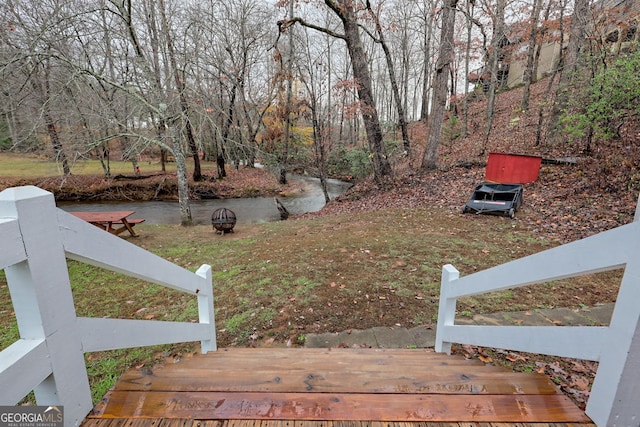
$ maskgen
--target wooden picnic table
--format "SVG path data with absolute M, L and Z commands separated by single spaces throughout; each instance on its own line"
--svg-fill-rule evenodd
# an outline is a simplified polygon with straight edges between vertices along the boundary
M 127 230 L 133 237 L 137 237 L 137 235 L 133 229 L 134 225 L 144 222 L 144 219 L 133 219 L 127 218 L 136 212 L 133 211 L 100 211 L 96 212 L 70 212 L 71 214 L 113 234 L 118 235 Z

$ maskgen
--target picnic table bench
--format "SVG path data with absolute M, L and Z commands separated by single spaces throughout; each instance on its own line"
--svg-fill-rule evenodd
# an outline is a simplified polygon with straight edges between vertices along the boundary
M 70 212 L 71 214 L 113 234 L 118 235 L 125 231 L 129 232 L 132 237 L 137 237 L 137 235 L 133 229 L 134 226 L 145 221 L 144 219 L 133 219 L 128 217 L 135 213 L 134 211 L 103 211 L 99 212 Z

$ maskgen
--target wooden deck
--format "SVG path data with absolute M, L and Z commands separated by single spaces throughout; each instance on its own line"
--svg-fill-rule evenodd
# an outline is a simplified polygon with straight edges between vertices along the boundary
M 105 398 L 84 421 L 83 427 L 145 426 L 286 427 L 385 427 L 472 426 L 495 427 L 508 425 L 527 426 L 594 426 L 588 417 L 545 376 L 536 374 L 523 374 L 459 357 L 437 354 L 427 350 L 395 349 L 333 349 L 231 348 L 189 358 L 173 364 L 151 369 L 145 368 L 127 371 Z

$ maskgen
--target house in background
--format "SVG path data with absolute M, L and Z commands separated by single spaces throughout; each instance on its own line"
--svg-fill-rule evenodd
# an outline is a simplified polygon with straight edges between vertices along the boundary
M 535 74 L 534 82 L 549 75 L 558 67 L 562 51 L 568 38 L 566 33 L 564 37 L 565 39 L 564 43 L 560 43 L 560 29 L 546 29 L 541 45 L 537 45 L 536 59 L 534 64 Z M 507 87 L 512 88 L 524 83 L 524 79 L 527 60 L 528 42 L 523 43 L 519 42 L 511 47 L 509 69 L 507 77 L 504 83 Z
M 528 38 L 530 30 L 528 22 L 518 22 L 508 26 L 500 47 L 500 54 L 498 60 L 498 73 L 497 77 L 498 87 L 505 87 L 510 88 L 515 87 L 523 83 L 529 45 Z M 535 75 L 535 80 L 541 79 L 552 72 L 558 65 L 561 53 L 560 33 L 558 22 L 546 23 L 544 27 L 539 28 L 539 37 L 543 40 L 542 44 L 537 44 L 534 63 Z M 481 87 L 487 93 L 491 76 L 490 65 L 486 65 L 471 72 L 469 76 L 469 81 Z M 568 36 L 565 34 L 565 43 Z
M 640 0 L 601 0 L 592 7 L 592 24 L 587 36 L 590 42 L 605 46 L 610 55 L 615 55 L 637 49 L 640 42 L 640 32 L 638 28 L 640 21 Z M 529 28 L 528 22 L 519 22 L 509 26 L 503 40 L 498 66 L 498 86 L 510 88 L 523 84 L 527 59 Z M 534 64 L 536 81 L 550 74 L 558 67 L 562 51 L 568 40 L 569 34 L 570 18 L 566 18 L 564 25 L 564 41 L 559 40 L 561 34 L 558 21 L 543 24 L 539 30 L 539 35 L 542 39 L 542 44 L 537 45 L 536 59 Z M 488 89 L 491 75 L 489 66 L 485 65 L 469 74 L 469 81 L 481 87 L 485 93 Z
M 640 41 L 640 32 L 637 30 L 640 23 L 640 0 L 602 0 L 601 5 L 595 6 L 601 8 L 595 10 L 594 13 L 597 18 L 596 23 L 596 31 L 600 28 L 600 34 L 593 34 L 600 37 L 608 47 L 610 54 L 616 55 L 637 49 Z

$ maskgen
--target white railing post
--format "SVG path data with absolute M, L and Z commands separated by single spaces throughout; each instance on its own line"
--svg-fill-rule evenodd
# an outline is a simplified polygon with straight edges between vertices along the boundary
M 45 369 L 49 373 L 39 385 L 32 384 L 38 405 L 64 405 L 66 426 L 79 425 L 93 406 L 80 338 L 77 329 L 75 311 L 68 273 L 64 249 L 58 224 L 54 198 L 52 194 L 36 187 L 29 186 L 6 190 L 0 193 L 0 217 L 12 217 L 18 219 L 23 243 L 28 259 L 5 268 L 5 272 L 14 307 L 21 342 L 40 341 L 44 343 L 48 357 L 37 360 L 35 370 Z M 3 366 L 3 371 L 9 367 Z
M 212 281 L 212 273 L 210 265 L 202 265 L 196 272 L 197 275 L 204 278 L 209 285 L 206 289 L 201 289 L 198 293 L 198 301 L 199 323 L 209 325 L 210 335 L 210 339 L 201 341 L 201 350 L 203 354 L 205 354 L 210 351 L 217 351 L 217 344 L 215 320 L 214 309 L 214 299 Z
M 599 365 L 585 413 L 599 426 L 640 426 L 640 408 L 637 403 L 640 390 L 640 203 L 639 198 L 634 222 L 582 239 L 460 278 L 456 269 L 447 264 L 443 269 L 436 339 L 436 352 L 450 352 L 451 342 L 597 361 Z M 622 268 L 624 272 L 612 317 L 609 326 L 518 326 L 454 325 L 456 299 L 506 289 L 538 284 Z
M 630 251 L 630 257 L 627 263 L 604 346 L 586 410 L 587 415 L 599 426 L 640 426 L 640 409 L 637 404 L 640 393 L 640 310 L 638 306 L 640 301 L 640 244 Z M 640 197 L 634 219 L 636 223 L 640 222 Z M 635 236 L 635 241 L 640 243 L 640 236 Z
M 38 405 L 64 406 L 64 427 L 78 426 L 92 409 L 91 393 L 83 353 L 142 346 L 200 341 L 203 353 L 217 349 L 211 267 L 202 265 L 195 274 L 57 208 L 52 194 L 36 187 L 29 186 L 9 189 L 0 192 L 0 266 L 5 272 L 21 339 L 0 351 L 0 405 L 15 405 L 33 389 Z M 77 317 L 67 267 L 67 258 L 197 296 L 199 315 L 199 323 L 124 319 Z
M 442 270 L 441 287 L 439 303 L 439 308 L 436 333 L 435 348 L 435 352 L 445 352 L 449 354 L 451 350 L 451 342 L 444 341 L 443 334 L 444 326 L 449 326 L 454 325 L 457 300 L 455 297 L 451 298 L 448 295 L 448 291 L 451 283 L 459 278 L 459 271 L 450 264 L 446 264 Z

